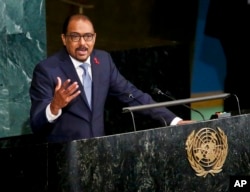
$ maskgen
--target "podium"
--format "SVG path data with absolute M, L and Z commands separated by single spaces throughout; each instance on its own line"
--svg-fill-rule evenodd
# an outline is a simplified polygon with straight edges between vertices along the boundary
M 160 127 L 146 130 L 89 139 L 80 140 L 64 143 L 44 143 L 39 141 L 32 135 L 21 136 L 2 139 L 0 141 L 0 172 L 1 188 L 7 191 L 12 191 L 17 188 L 20 191 L 59 191 L 76 192 L 80 191 L 103 192 L 123 191 L 121 192 L 146 191 L 155 192 L 176 191 L 184 192 L 193 191 L 200 192 L 211 191 L 229 191 L 231 176 L 250 176 L 250 170 L 249 162 L 250 156 L 250 113 L 241 115 L 199 122 L 192 124 L 178 126 Z M 201 143 L 209 144 L 210 149 L 204 148 L 200 161 L 210 160 L 210 162 L 214 161 L 217 157 L 221 158 L 217 167 L 206 167 L 199 173 L 199 166 L 195 158 L 199 155 L 190 152 L 191 137 L 202 130 L 206 130 L 202 137 L 197 137 L 197 140 L 206 138 Z M 216 139 L 216 134 L 211 134 L 208 138 L 206 135 L 209 130 L 215 131 L 220 130 L 223 147 L 219 147 Z M 211 151 L 218 154 L 217 146 L 220 148 L 219 156 L 211 155 Z M 193 158 L 189 158 L 194 154 Z M 209 137 L 212 139 L 208 141 Z

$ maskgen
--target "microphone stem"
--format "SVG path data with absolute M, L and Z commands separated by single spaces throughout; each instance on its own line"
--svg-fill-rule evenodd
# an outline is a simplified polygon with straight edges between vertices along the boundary
M 202 117 L 203 121 L 205 121 L 205 118 L 203 114 L 199 111 L 188 106 L 188 105 L 182 104 L 189 109 L 190 109 L 196 112 Z
M 160 90 L 156 88 L 154 92 L 158 94 L 164 95 L 165 96 L 171 99 L 172 100 L 177 100 L 175 98 L 169 95 L 164 93 Z M 187 108 L 196 112 L 202 117 L 203 121 L 205 121 L 205 118 L 203 114 L 199 111 L 192 108 L 185 104 L 182 105 L 185 106 Z
M 239 100 L 236 94 L 234 94 L 233 95 L 236 99 L 238 108 L 238 112 L 240 116 L 241 114 L 241 110 Z
M 137 99 L 131 93 L 129 94 L 129 98 L 130 98 L 136 101 L 138 103 L 142 105 L 145 105 Z M 166 128 L 167 127 L 167 123 L 166 120 L 162 116 L 159 117 L 161 118 Z M 135 129 L 135 123 L 134 123 L 134 119 L 133 119 L 133 123 L 134 123 L 134 129 Z M 132 114 L 132 117 L 133 117 L 133 114 Z M 150 111 L 152 111 L 150 110 Z M 132 112 L 131 112 L 132 113 Z M 136 131 L 136 130 L 135 131 Z
M 136 133 L 136 128 L 134 116 L 132 111 L 129 113 L 131 113 L 133 124 L 134 130 Z

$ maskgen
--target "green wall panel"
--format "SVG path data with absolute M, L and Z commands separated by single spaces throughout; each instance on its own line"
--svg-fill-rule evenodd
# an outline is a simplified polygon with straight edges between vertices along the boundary
M 37 62 L 46 56 L 46 35 L 45 0 L 24 0 L 20 1 L 12 0 L 0 0 L 0 78 L 0 137 L 4 137 L 20 135 L 30 133 L 29 122 L 29 115 L 30 101 L 28 91 L 31 80 L 32 72 L 34 67 Z

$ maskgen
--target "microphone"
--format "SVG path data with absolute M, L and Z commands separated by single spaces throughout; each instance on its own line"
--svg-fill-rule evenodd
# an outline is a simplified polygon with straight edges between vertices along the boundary
M 156 88 L 153 89 L 153 94 L 156 94 L 165 96 L 172 100 L 177 100 L 172 96 L 171 96 L 170 92 L 165 92 L 167 93 L 162 92 L 160 89 Z M 204 115 L 199 111 L 188 106 L 189 105 L 183 104 L 183 106 L 185 106 L 187 108 L 196 112 L 202 117 L 203 121 L 205 121 Z
M 133 94 L 131 93 L 129 93 L 127 94 L 129 98 L 135 101 L 141 105 L 144 105 L 142 102 L 135 98 Z M 136 131 L 135 120 L 134 121 L 134 116 L 132 111 L 130 111 L 131 113 L 132 119 L 133 121 L 134 131 Z M 167 127 L 167 123 L 165 119 L 162 117 L 160 117 L 162 120 L 165 126 Z
M 127 93 L 128 98 L 132 99 L 133 100 L 134 100 L 140 104 L 142 103 L 140 102 L 134 97 L 132 93 Z M 136 128 L 134 115 L 132 111 L 129 113 L 131 113 L 132 119 L 134 130 L 135 132 L 136 130 Z
M 135 98 L 132 93 L 128 93 L 128 97 L 132 99 L 136 99 Z
M 143 105 L 143 103 L 142 103 L 137 99 L 134 97 L 132 93 L 128 93 L 128 97 L 133 100 L 134 100 L 141 105 Z

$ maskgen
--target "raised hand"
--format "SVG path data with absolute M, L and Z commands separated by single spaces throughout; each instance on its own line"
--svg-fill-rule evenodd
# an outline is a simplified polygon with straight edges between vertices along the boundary
M 50 111 L 51 109 L 52 114 L 57 115 L 60 109 L 64 108 L 66 106 L 75 98 L 82 92 L 78 89 L 79 87 L 78 83 L 76 82 L 71 83 L 71 81 L 72 80 L 68 79 L 62 84 L 61 78 L 59 77 L 57 77 L 57 84 L 55 88 L 54 96 L 50 106 Z

